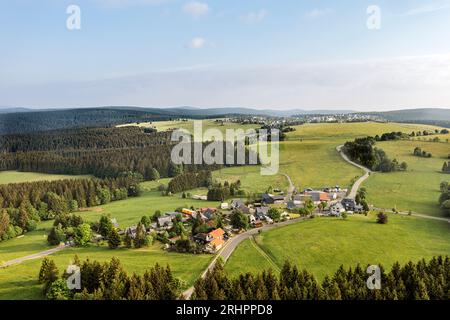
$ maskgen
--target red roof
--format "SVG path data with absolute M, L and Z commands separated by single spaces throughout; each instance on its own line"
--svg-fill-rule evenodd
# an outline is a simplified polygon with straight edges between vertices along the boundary
M 220 239 L 215 239 L 211 241 L 210 244 L 216 248 L 221 248 L 225 242 L 224 240 Z
M 217 239 L 222 237 L 225 233 L 223 229 L 219 228 L 219 229 L 214 230 L 209 233 L 208 235 L 212 237 L 213 239 Z
M 328 201 L 330 200 L 328 194 L 326 193 L 320 193 L 320 201 Z

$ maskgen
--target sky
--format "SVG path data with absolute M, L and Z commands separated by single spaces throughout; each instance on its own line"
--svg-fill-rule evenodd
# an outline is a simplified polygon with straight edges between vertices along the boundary
M 42 108 L 113 106 L 171 107 L 177 106 L 212 107 L 249 107 L 263 109 L 350 109 L 364 111 L 427 107 L 450 108 L 450 0 L 345 0 L 339 1 L 319 0 L 71 0 L 17 0 L 0 2 L 0 106 Z

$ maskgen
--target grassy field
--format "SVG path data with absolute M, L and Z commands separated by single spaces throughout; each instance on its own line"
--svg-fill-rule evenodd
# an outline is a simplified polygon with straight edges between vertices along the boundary
M 143 127 L 154 126 L 159 131 L 166 131 L 174 129 L 183 129 L 193 133 L 193 120 L 184 121 L 180 120 L 175 121 L 161 121 L 149 123 L 135 123 L 123 125 L 119 125 L 118 127 L 131 126 L 136 126 Z M 216 122 L 216 119 L 212 119 L 208 120 L 196 120 L 202 123 L 203 132 L 209 129 L 219 129 L 225 137 L 226 129 L 241 129 L 246 130 L 260 127 L 257 125 L 251 125 L 253 124 L 244 125 L 228 122 Z
M 49 221 L 44 223 L 40 223 L 38 229 L 32 232 L 27 233 L 21 237 L 20 237 L 6 241 L 0 242 L 0 266 L 4 262 L 29 255 L 39 252 L 47 250 L 51 248 L 47 243 L 47 230 L 53 222 Z
M 396 260 L 404 261 L 441 254 L 450 254 L 450 225 L 437 221 L 391 215 L 389 224 L 384 226 L 374 223 L 375 217 L 354 216 L 347 221 L 332 219 L 317 219 L 268 232 L 257 238 L 258 246 L 252 241 L 245 241 L 231 257 L 226 267 L 230 272 L 258 271 L 265 268 L 273 267 L 274 262 L 279 268 L 287 258 L 302 267 L 306 267 L 320 277 L 335 270 L 340 264 L 353 265 L 358 262 L 365 264 L 382 262 L 386 267 Z M 333 186 L 337 184 L 347 188 L 356 176 L 361 175 L 361 171 L 342 160 L 336 151 L 336 146 L 354 138 L 394 131 L 406 132 L 435 129 L 431 126 L 387 123 L 355 123 L 351 124 L 310 124 L 296 127 L 296 131 L 288 134 L 288 140 L 280 143 L 280 174 L 273 176 L 261 176 L 259 166 L 226 168 L 213 173 L 214 178 L 223 181 L 241 180 L 243 188 L 248 191 L 263 192 L 269 187 L 287 189 L 287 180 L 282 174 L 289 174 L 297 188 Z M 373 175 L 366 182 L 369 202 L 382 207 L 410 210 L 433 215 L 440 215 L 437 205 L 439 183 L 447 177 L 439 172 L 445 159 L 450 152 L 449 144 L 418 141 L 397 141 L 378 143 L 391 157 L 409 163 L 409 172 Z M 157 262 L 170 264 L 176 275 L 190 285 L 213 257 L 171 254 L 164 252 L 158 245 L 144 250 L 121 250 L 113 251 L 101 247 L 75 248 L 55 254 L 54 258 L 62 271 L 76 252 L 81 257 L 104 261 L 116 256 L 120 258 L 127 270 L 138 273 Z M 142 184 L 143 196 L 88 209 L 80 213 L 88 221 L 98 220 L 103 213 L 117 219 L 121 227 L 126 227 L 137 223 L 143 215 L 151 215 L 157 210 L 172 211 L 178 207 L 193 207 L 217 206 L 219 202 L 208 202 L 181 198 L 179 194 L 172 197 L 163 197 L 156 189 L 159 184 L 167 184 L 170 179 L 162 179 L 157 182 L 146 182 Z M 0 298 L 28 299 L 39 297 L 40 288 L 35 281 L 41 260 L 35 260 L 0 270 Z M 51 227 L 52 221 L 39 224 L 39 229 L 19 238 L 0 244 L 0 262 L 24 256 L 48 249 L 45 237 L 46 229 Z M 3 172 L 0 176 L 0 183 L 69 178 L 73 177 L 29 173 Z M 165 122 L 155 124 L 163 131 L 178 125 L 189 129 L 193 122 Z M 433 154 L 431 159 L 417 158 L 410 155 L 416 145 Z M 206 194 L 206 189 L 191 190 L 191 194 Z M 213 121 L 207 121 L 205 128 L 216 126 Z M 219 128 L 240 127 L 236 124 L 228 124 Z
M 297 188 L 301 190 L 308 187 L 317 188 L 338 185 L 349 188 L 354 178 L 362 174 L 362 170 L 354 167 L 345 162 L 336 151 L 336 147 L 358 137 L 373 136 L 387 132 L 400 131 L 407 133 L 420 130 L 435 130 L 433 126 L 409 124 L 383 123 L 342 123 L 338 124 L 308 124 L 295 127 L 296 131 L 289 133 L 287 141 L 280 142 L 280 173 L 288 174 Z M 245 190 L 262 192 L 269 186 L 287 188 L 287 181 L 280 175 L 262 177 L 258 168 L 226 168 L 215 173 L 214 177 L 220 180 L 234 180 L 241 179 Z
M 160 184 L 167 184 L 170 179 L 163 179 L 158 182 L 145 182 L 141 184 L 143 191 L 142 196 L 135 198 L 131 198 L 121 201 L 112 202 L 108 204 L 92 208 L 88 211 L 80 213 L 86 221 L 98 221 L 102 214 L 107 214 L 116 219 L 121 228 L 137 224 L 144 215 L 150 216 L 154 214 L 157 209 L 163 213 L 173 211 L 180 207 L 217 207 L 220 202 L 215 202 L 187 199 L 182 199 L 180 193 L 170 197 L 162 196 L 160 192 L 154 189 Z
M 430 258 L 437 255 L 450 255 L 450 224 L 444 222 L 422 219 L 409 216 L 390 215 L 388 225 L 380 225 L 375 222 L 375 216 L 372 214 L 367 217 L 363 216 L 354 216 L 345 221 L 341 219 L 329 218 L 319 218 L 284 227 L 265 233 L 257 237 L 257 242 L 262 249 L 280 268 L 287 259 L 301 268 L 305 268 L 312 272 L 320 279 L 333 272 L 342 264 L 347 267 L 353 266 L 359 263 L 364 265 L 382 263 L 387 269 L 396 261 L 404 263 L 410 260 L 416 261 L 422 258 Z M 239 272 L 256 271 L 270 267 L 269 261 L 247 240 L 235 251 L 226 265 L 226 270 L 236 276 Z
M 101 261 L 99 262 L 108 261 L 113 257 L 119 258 L 125 269 L 130 273 L 142 274 L 146 270 L 158 263 L 164 266 L 169 264 L 176 277 L 183 281 L 183 288 L 189 288 L 199 276 L 206 268 L 213 256 L 211 255 L 190 255 L 173 253 L 169 253 L 161 249 L 160 245 L 155 245 L 148 248 L 136 250 L 122 249 L 112 251 L 106 247 L 99 247 L 93 246 L 85 248 L 70 248 L 52 255 L 50 258 L 55 261 L 59 269 L 60 273 L 70 264 L 75 254 L 79 256 L 82 261 L 87 259 Z M 42 299 L 41 292 L 42 286 L 37 283 L 37 276 L 41 265 L 42 259 L 38 259 L 25 262 L 19 265 L 12 266 L 4 269 L 0 269 L 0 300 L 15 299 L 15 300 L 28 299 Z
M 30 172 L 6 171 L 2 171 L 0 174 L 0 184 L 18 183 L 40 181 L 44 181 L 44 180 L 48 181 L 68 179 L 90 178 L 92 176 L 82 175 L 78 176 L 68 175 L 61 175 L 40 173 Z
M 107 214 L 116 219 L 122 229 L 132 225 L 136 225 L 144 215 L 151 216 L 157 210 L 164 212 L 173 211 L 179 207 L 217 207 L 220 202 L 213 202 L 188 199 L 184 199 L 178 194 L 171 197 L 161 196 L 160 192 L 154 189 L 159 185 L 168 183 L 170 179 L 162 179 L 159 181 L 143 182 L 141 185 L 143 191 L 142 196 L 114 202 L 101 206 L 90 208 L 88 210 L 77 212 L 88 222 L 98 221 L 103 214 Z M 46 236 L 49 230 L 53 226 L 53 221 L 47 221 L 38 223 L 38 230 L 33 231 L 26 234 L 22 237 L 17 238 L 0 243 L 0 264 L 6 261 L 36 253 L 51 248 L 47 245 Z M 205 192 L 207 190 L 196 190 Z
M 437 216 L 442 215 L 438 206 L 439 190 L 439 183 L 445 180 L 450 181 L 450 175 L 440 172 L 443 164 L 447 159 L 450 149 L 450 144 L 442 143 L 436 143 L 417 141 L 395 141 L 393 142 L 381 142 L 376 145 L 386 151 L 391 158 L 395 158 L 401 161 L 406 161 L 409 167 L 407 172 L 398 172 L 385 174 L 379 173 L 372 175 L 364 184 L 368 191 L 368 201 L 379 207 L 388 208 L 392 208 L 396 207 L 399 210 L 410 211 Z M 417 157 L 412 154 L 415 147 L 419 147 L 433 154 L 433 158 L 425 158 Z

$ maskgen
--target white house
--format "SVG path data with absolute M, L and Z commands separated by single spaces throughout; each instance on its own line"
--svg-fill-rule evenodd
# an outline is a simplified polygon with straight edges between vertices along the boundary
M 329 215 L 332 216 L 337 216 L 337 217 L 341 215 L 342 213 L 346 211 L 343 205 L 339 202 L 335 204 L 334 204 L 330 207 L 330 211 Z

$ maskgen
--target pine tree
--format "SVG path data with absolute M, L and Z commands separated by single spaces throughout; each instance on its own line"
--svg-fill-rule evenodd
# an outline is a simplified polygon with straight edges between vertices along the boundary
M 136 230 L 136 234 L 134 240 L 134 247 L 137 248 L 141 248 L 146 245 L 146 235 L 145 228 L 142 223 L 139 223 Z
M 131 247 L 132 249 L 133 244 L 133 240 L 130 234 L 127 232 L 124 237 L 124 243 L 125 247 L 130 249 Z
M 113 228 L 109 234 L 108 239 L 108 244 L 109 248 L 114 249 L 118 248 L 120 246 L 122 241 L 120 236 L 116 228 Z
M 109 216 L 105 215 L 102 215 L 99 222 L 99 226 L 98 233 L 104 237 L 105 238 L 107 238 L 110 233 L 113 229 L 114 227 L 111 220 Z
M 54 282 L 59 278 L 58 273 L 58 269 L 54 261 L 46 257 L 43 261 L 41 267 L 38 278 L 39 283 L 44 284 L 43 291 L 46 295 L 48 291 L 53 282 Z

